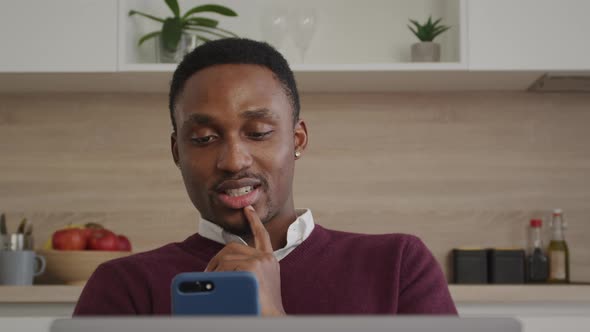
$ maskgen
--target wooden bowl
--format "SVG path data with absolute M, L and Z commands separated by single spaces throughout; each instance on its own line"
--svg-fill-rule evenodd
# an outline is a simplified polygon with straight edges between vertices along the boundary
M 114 259 L 127 256 L 132 252 L 114 251 L 98 251 L 88 250 L 80 251 L 50 250 L 36 250 L 37 254 L 44 257 L 46 261 L 46 268 L 44 273 L 35 279 L 35 283 L 50 284 L 83 285 L 101 263 Z

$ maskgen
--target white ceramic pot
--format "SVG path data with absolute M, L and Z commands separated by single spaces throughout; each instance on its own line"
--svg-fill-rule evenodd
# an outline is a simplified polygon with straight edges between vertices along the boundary
M 412 62 L 440 62 L 440 44 L 433 42 L 420 42 L 412 45 L 411 50 L 411 54 Z

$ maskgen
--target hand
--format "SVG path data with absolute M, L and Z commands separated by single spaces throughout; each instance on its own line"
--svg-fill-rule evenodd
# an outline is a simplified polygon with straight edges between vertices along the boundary
M 276 316 L 285 315 L 282 303 L 280 279 L 280 264 L 274 256 L 270 237 L 264 226 L 252 206 L 248 206 L 243 210 L 249 223 L 255 244 L 254 248 L 238 243 L 229 243 L 211 259 L 205 270 L 206 272 L 217 271 L 248 271 L 255 274 L 259 285 L 259 298 L 261 302 L 262 316 Z

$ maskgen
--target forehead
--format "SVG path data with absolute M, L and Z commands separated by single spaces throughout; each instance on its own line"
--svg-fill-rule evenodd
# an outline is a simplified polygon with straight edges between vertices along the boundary
M 267 108 L 281 117 L 285 115 L 290 117 L 292 113 L 289 100 L 281 84 L 272 71 L 263 66 L 247 64 L 225 64 L 213 66 L 200 70 L 188 79 L 178 102 L 177 115 L 180 122 L 192 113 L 208 113 L 212 116 L 218 115 L 228 116 L 227 112 L 237 113 L 254 108 Z

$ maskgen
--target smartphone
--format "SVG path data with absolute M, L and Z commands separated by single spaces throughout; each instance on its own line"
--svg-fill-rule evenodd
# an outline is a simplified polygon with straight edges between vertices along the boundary
M 232 272 L 194 272 L 180 273 L 173 278 L 171 285 L 171 315 L 252 315 L 256 316 L 260 315 L 260 307 L 258 295 L 258 283 L 255 275 L 249 272 L 236 271 Z

